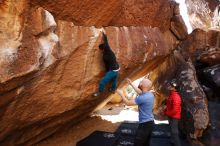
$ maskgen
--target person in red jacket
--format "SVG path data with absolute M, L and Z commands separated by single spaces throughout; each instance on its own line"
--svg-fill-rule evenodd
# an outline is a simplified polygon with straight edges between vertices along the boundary
M 177 91 L 177 84 L 175 82 L 171 82 L 169 87 L 170 93 L 170 94 L 167 100 L 166 107 L 164 110 L 164 114 L 167 116 L 168 116 L 169 123 L 171 131 L 171 144 L 175 146 L 181 146 L 179 136 L 178 126 L 178 122 L 181 117 L 181 98 L 178 92 Z

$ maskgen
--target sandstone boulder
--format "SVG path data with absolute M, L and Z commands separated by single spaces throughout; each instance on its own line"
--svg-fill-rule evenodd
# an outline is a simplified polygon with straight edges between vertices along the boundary
M 214 101 L 215 101 L 219 102 L 220 100 L 220 77 L 219 79 L 220 75 L 220 65 L 218 64 L 213 66 L 212 66 L 204 68 L 205 69 L 201 69 L 198 71 L 198 75 L 203 86 L 205 91 L 206 91 L 207 95 L 209 95 L 209 100 Z
M 175 35 L 178 40 L 182 40 L 186 39 L 188 35 L 187 30 L 187 28 L 184 21 L 183 20 L 182 15 L 181 17 L 180 11 L 179 4 L 174 2 L 172 3 L 174 8 L 173 17 L 171 19 L 170 28 L 171 32 Z
M 144 26 L 159 27 L 163 31 L 169 29 L 170 25 L 170 19 L 173 14 L 173 7 L 171 7 L 172 2 L 167 0 L 153 0 L 155 1 L 149 0 L 104 0 L 106 1 L 100 0 L 91 1 L 83 0 L 80 1 L 76 0 L 59 0 L 53 1 L 47 0 L 41 1 L 43 0 L 35 0 L 31 1 L 32 5 L 37 7 L 40 6 L 52 13 L 57 19 L 71 21 L 76 25 L 85 26 L 92 26 L 94 25 L 99 27 L 102 26 Z
M 196 60 L 197 62 L 198 60 L 208 64 L 211 63 L 215 64 L 219 62 L 219 57 L 220 39 L 220 32 L 218 31 L 211 30 L 209 31 L 205 31 L 200 29 L 196 29 L 189 35 L 187 39 L 181 42 L 180 47 L 181 50 L 183 55 L 187 57 L 192 59 L 193 63 L 195 64 Z
M 89 114 L 96 106 L 107 98 L 111 94 L 106 91 L 102 97 L 95 98 L 91 95 L 97 90 L 99 81 L 105 72 L 100 50 L 97 48 L 101 41 L 101 29 L 94 27 L 75 26 L 72 22 L 64 21 L 59 20 L 55 21 L 52 15 L 47 11 L 41 8 L 30 8 L 28 13 L 25 14 L 20 21 L 21 39 L 15 40 L 22 45 L 13 48 L 19 50 L 13 54 L 18 57 L 9 63 L 10 67 L 6 66 L 2 70 L 1 83 L 0 118 L 0 141 L 1 145 L 31 145 L 49 136 L 69 123 L 73 124 L 78 122 Z M 106 27 L 105 29 L 111 46 L 117 57 L 121 67 L 119 81 L 120 84 L 121 80 L 133 72 L 132 76 L 142 76 L 146 71 L 146 69 L 151 70 L 156 67 L 158 62 L 169 53 L 169 49 L 159 28 L 141 27 Z M 10 39 L 4 39 L 4 44 L 11 45 Z M 6 35 L 8 29 L 3 28 L 3 35 Z M 7 62 L 7 58 L 0 62 L 1 63 Z M 16 38 L 17 34 L 11 37 Z M 11 71 L 4 71 L 9 68 Z M 0 55 L 7 57 L 5 54 Z M 10 5 L 14 6 L 14 2 Z M 4 46 L 0 46 L 4 50 Z M 8 20 L 5 17 L 4 21 Z
M 178 16 L 173 16 L 171 20 L 171 28 L 170 28 L 171 30 L 174 34 L 179 40 L 183 40 L 187 38 L 188 32 L 187 34 L 187 29 L 183 20 L 181 16 L 182 15 L 176 15 Z
M 220 64 L 220 48 L 210 47 L 208 46 L 205 50 L 201 52 L 201 54 L 197 57 L 197 61 L 198 60 L 201 62 L 210 66 L 217 64 Z
M 201 137 L 203 132 L 207 128 L 209 121 L 209 117 L 207 101 L 206 97 L 197 79 L 196 74 L 195 68 L 194 68 L 190 59 L 187 62 L 185 59 L 178 51 L 176 51 L 172 54 L 161 64 L 151 73 L 150 77 L 154 82 L 154 86 L 156 90 L 156 100 L 155 111 L 160 109 L 164 99 L 168 97 L 169 92 L 168 88 L 168 84 L 171 80 L 176 79 L 179 86 L 179 91 L 182 98 L 182 117 L 180 122 L 181 124 L 181 128 L 184 133 L 190 137 L 195 138 Z
M 20 145 L 33 145 L 63 128 L 67 123 L 75 124 L 88 115 L 95 107 L 106 99 L 110 94 L 108 91 L 104 92 L 101 97 L 95 98 L 91 95 L 98 89 L 98 83 L 105 72 L 100 50 L 97 48 L 101 41 L 101 27 L 108 26 L 104 28 L 107 33 L 110 45 L 115 53 L 121 67 L 119 78 L 120 85 L 124 84 L 123 79 L 128 76 L 134 80 L 141 77 L 154 70 L 160 64 L 168 61 L 173 69 L 169 70 L 166 65 L 159 69 L 165 72 L 164 75 L 158 72 L 153 75 L 161 75 L 161 79 L 166 74 L 175 73 L 178 67 L 174 58 L 169 56 L 170 50 L 175 48 L 177 44 L 176 40 L 184 38 L 183 24 L 175 6 L 172 1 L 156 0 L 109 0 L 105 1 L 101 0 L 90 1 L 62 0 L 53 1 L 45 0 L 32 0 L 34 1 L 24 0 L 16 1 L 2 0 L 0 4 L 0 65 L 1 69 L 0 74 L 0 144 L 9 146 Z M 193 118 L 191 125 L 196 129 L 190 133 L 199 136 L 195 132 L 197 129 L 202 130 L 206 127 L 207 118 L 207 114 L 204 96 L 200 93 L 200 89 L 192 90 L 193 94 L 188 97 L 184 90 L 189 88 L 186 83 L 183 92 L 184 102 L 194 101 L 194 104 L 186 104 L 186 109 Z M 191 76 L 187 83 L 197 83 L 194 75 L 194 71 L 191 66 L 184 65 L 183 70 L 187 70 Z M 192 35 L 183 45 L 183 47 L 188 46 L 187 42 L 193 40 L 198 37 Z M 164 84 L 158 80 L 158 90 Z M 171 33 L 171 18 L 173 18 L 172 29 Z M 184 76 L 182 80 L 189 79 Z M 198 120 L 204 119 L 204 123 Z M 201 35 L 205 36 L 202 31 Z M 181 27 L 181 31 L 177 30 Z
M 182 116 L 183 114 L 181 121 L 181 127 L 185 132 L 187 135 L 188 133 L 191 138 L 196 138 L 201 137 L 204 131 L 207 127 L 209 123 L 208 103 L 207 102 L 206 96 L 197 80 L 196 73 L 195 69 L 190 59 L 186 62 L 182 62 L 182 63 L 177 73 L 177 77 L 179 88 L 179 93 L 180 91 L 182 98 L 183 96 L 183 101 Z
M 198 28 L 206 30 L 210 29 L 214 29 L 218 30 L 220 26 L 220 19 L 219 6 L 220 2 L 217 0 L 186 0 L 187 10 L 189 15 L 189 19 L 191 24 L 193 28 L 194 29 Z

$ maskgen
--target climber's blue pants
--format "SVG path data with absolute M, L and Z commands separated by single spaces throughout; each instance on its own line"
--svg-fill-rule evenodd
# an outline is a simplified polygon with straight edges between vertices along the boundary
M 105 75 L 101 80 L 99 84 L 99 92 L 103 92 L 107 83 L 111 82 L 112 83 L 111 90 L 114 91 L 116 90 L 117 86 L 117 82 L 118 70 L 117 72 L 113 71 L 108 71 Z

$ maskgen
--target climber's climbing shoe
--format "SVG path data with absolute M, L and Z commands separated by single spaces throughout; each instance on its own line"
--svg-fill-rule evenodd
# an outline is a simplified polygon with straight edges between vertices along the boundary
M 94 97 L 98 97 L 100 94 L 100 92 L 97 92 L 93 94 Z

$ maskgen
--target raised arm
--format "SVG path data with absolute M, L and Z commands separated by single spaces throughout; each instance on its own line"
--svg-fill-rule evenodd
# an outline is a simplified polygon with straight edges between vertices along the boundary
M 103 39 L 103 43 L 108 44 L 108 42 L 107 35 L 103 32 L 102 31 Z
M 142 94 L 142 92 L 139 88 L 135 86 L 129 78 L 126 78 L 126 80 L 132 87 L 137 93 L 138 95 Z
M 123 92 L 124 91 L 118 90 L 117 91 L 117 92 L 121 97 L 124 103 L 129 106 L 133 105 L 137 105 L 136 104 L 134 99 L 128 100 Z
M 104 30 L 102 30 L 102 38 L 100 46 L 101 44 L 104 50 L 111 50 L 110 46 L 109 45 L 107 36 Z

